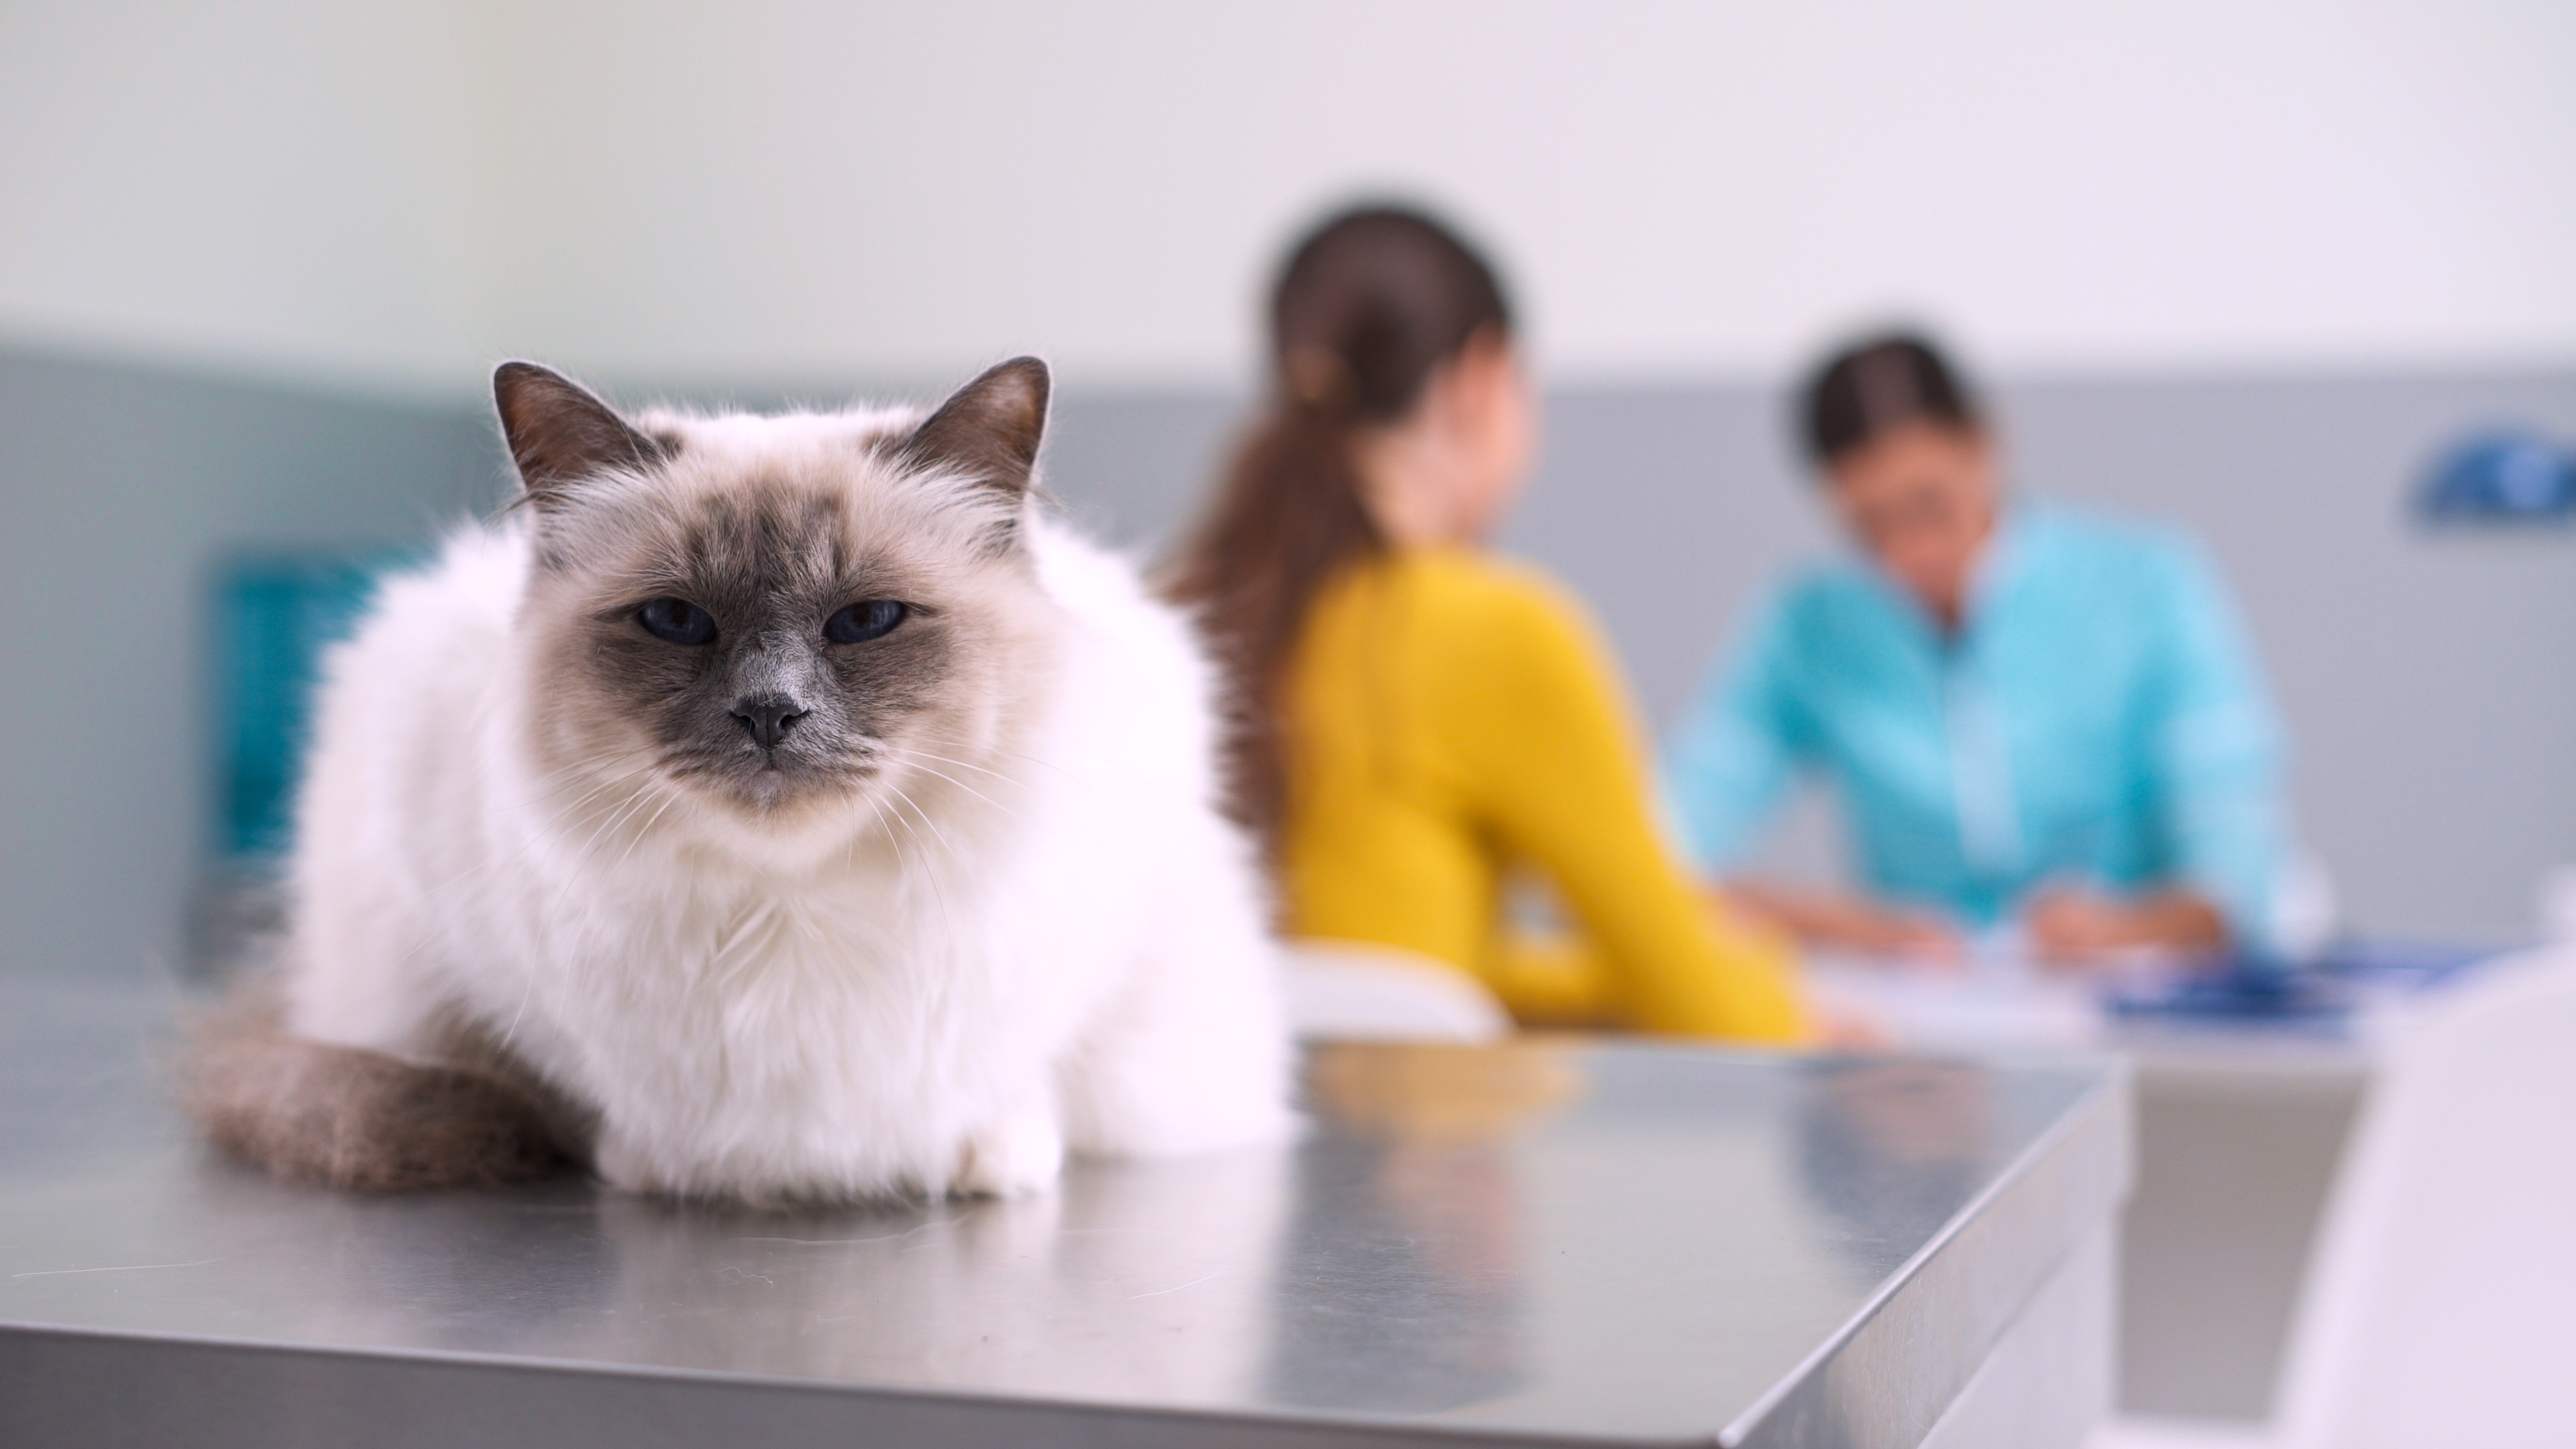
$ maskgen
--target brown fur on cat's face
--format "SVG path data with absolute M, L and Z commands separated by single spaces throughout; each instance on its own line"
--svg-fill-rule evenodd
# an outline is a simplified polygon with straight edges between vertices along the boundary
M 538 547 L 519 632 L 544 689 L 534 726 L 542 766 L 592 775 L 626 771 L 778 826 L 863 800 L 896 810 L 938 764 L 992 738 L 1005 680 L 1030 668 L 1054 616 L 1016 539 L 1046 402 L 1043 366 L 1025 361 L 993 369 L 923 421 L 905 413 L 771 418 L 647 415 L 633 428 L 570 383 L 535 369 L 498 379 L 505 427 L 528 483 Z

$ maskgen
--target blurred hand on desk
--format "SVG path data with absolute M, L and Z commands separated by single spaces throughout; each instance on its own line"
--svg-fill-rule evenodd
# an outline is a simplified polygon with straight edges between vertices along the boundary
M 2042 890 L 2031 899 L 2024 916 L 2027 939 L 2034 955 L 2051 962 L 2082 965 L 2147 949 L 2194 954 L 2216 951 L 2225 945 L 2227 935 L 2223 917 L 2206 901 L 2188 892 L 2171 891 L 2124 901 L 2074 886 Z
M 2029 954 L 2053 965 L 2079 968 L 2134 958 L 2142 950 L 2195 954 L 2217 950 L 2226 944 L 2226 927 L 2218 911 L 2202 898 L 2181 890 L 2123 900 L 2076 886 L 2044 889 L 2029 900 L 2021 921 Z M 1805 947 L 1955 970 L 1968 960 L 1969 942 L 1957 927 L 1939 917 L 1845 893 L 1738 880 L 1722 888 L 1721 899 L 1738 913 L 1791 935 Z
M 1842 893 L 1748 881 L 1729 882 L 1718 894 L 1735 911 L 1788 934 L 1805 946 L 1940 965 L 1956 965 L 1965 959 L 1966 942 L 1957 930 L 1941 919 Z

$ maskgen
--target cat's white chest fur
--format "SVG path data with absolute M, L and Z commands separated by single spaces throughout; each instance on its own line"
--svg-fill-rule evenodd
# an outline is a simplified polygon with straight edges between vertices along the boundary
M 546 1033 L 586 1098 L 607 1104 L 596 1149 L 603 1173 L 626 1185 L 691 1193 L 725 1182 L 888 1183 L 937 1192 L 954 1185 L 1006 1192 L 1034 1186 L 1052 1174 L 1061 1149 L 1063 1056 L 1125 973 L 1081 939 L 1041 940 L 1040 923 L 1071 931 L 1078 923 L 1001 840 L 970 861 L 940 841 L 916 840 L 891 867 L 870 863 L 785 876 L 701 869 L 689 889 L 653 894 L 652 871 L 621 866 L 631 904 L 615 925 L 551 942 L 550 957 L 587 963 L 578 973 L 517 972 Z M 514 984 L 504 978 L 487 984 L 488 1009 Z M 1036 1132 L 1040 1151 L 1004 1151 Z M 1112 919 L 1081 922 L 1104 940 Z M 951 821 L 952 837 L 980 822 Z
M 548 688 L 518 595 L 534 566 L 524 530 L 478 530 L 458 538 L 429 572 L 388 585 L 372 619 L 332 660 L 300 807 L 288 980 L 293 1027 L 322 1041 L 418 1056 L 464 1032 L 500 1050 L 592 1122 L 591 1155 L 602 1176 L 626 1188 L 766 1201 L 1032 1188 L 1051 1178 L 1063 1150 L 1110 1154 L 1194 1151 L 1273 1139 L 1286 1130 L 1286 1052 L 1262 907 L 1245 842 L 1215 814 L 1207 672 L 1178 620 L 1143 594 L 1128 566 L 1033 514 L 1023 524 L 1043 602 L 1063 619 L 1043 671 L 1016 669 L 945 686 L 995 692 L 887 758 L 891 789 L 777 841 L 680 789 L 592 784 L 625 765 L 567 772 L 530 745 Z
M 950 940 L 915 917 L 888 882 L 833 883 L 726 891 L 653 922 L 665 930 L 634 935 L 621 972 L 631 987 L 589 1007 L 580 1072 L 592 1097 L 622 1104 L 603 1121 L 599 1152 L 604 1170 L 621 1182 L 685 1189 L 702 1179 L 897 1180 L 938 1190 L 954 1179 L 963 1146 L 996 1119 L 1054 1111 L 1045 1026 L 1063 1027 L 1062 1002 L 1009 1001 L 996 984 L 1009 970 L 992 956 L 999 939 Z M 955 1027 L 975 1020 L 988 1024 L 982 1036 Z M 581 1012 L 584 1003 L 567 999 L 557 1009 Z

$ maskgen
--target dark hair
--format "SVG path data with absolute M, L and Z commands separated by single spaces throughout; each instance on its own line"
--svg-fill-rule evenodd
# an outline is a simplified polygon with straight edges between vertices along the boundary
M 1929 341 L 1914 334 L 1896 333 L 1868 339 L 1838 351 L 1812 376 L 1804 391 L 1805 440 L 1814 461 L 1826 464 L 1904 424 L 1927 421 L 1970 432 L 1983 427 L 1979 405 L 1948 363 Z
M 1353 442 L 1362 427 L 1396 421 L 1413 408 L 1433 374 L 1481 335 L 1509 336 L 1510 311 L 1495 272 L 1464 240 L 1425 214 L 1393 205 L 1342 211 L 1312 230 L 1291 252 L 1274 286 L 1269 313 L 1272 379 L 1264 410 L 1239 442 L 1206 513 L 1174 559 L 1166 593 L 1196 611 L 1231 689 L 1227 761 L 1232 811 L 1274 850 L 1286 799 L 1278 691 L 1309 606 L 1326 579 L 1355 559 L 1378 553 L 1387 545 L 1366 505 Z

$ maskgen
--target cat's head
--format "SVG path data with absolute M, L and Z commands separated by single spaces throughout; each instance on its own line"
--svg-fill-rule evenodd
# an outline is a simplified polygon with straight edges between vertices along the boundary
M 1030 496 L 1050 383 L 1045 364 L 1026 357 L 991 368 L 931 412 L 697 416 L 653 411 L 630 420 L 561 375 L 525 362 L 504 363 L 494 378 L 502 427 L 522 480 L 533 554 L 520 628 L 534 698 L 529 720 L 539 769 L 596 783 L 620 778 L 766 833 L 827 832 L 871 810 L 879 820 L 920 812 L 922 795 L 967 783 L 1047 664 L 1045 641 L 1061 619 L 1038 585 L 1028 545 Z

